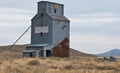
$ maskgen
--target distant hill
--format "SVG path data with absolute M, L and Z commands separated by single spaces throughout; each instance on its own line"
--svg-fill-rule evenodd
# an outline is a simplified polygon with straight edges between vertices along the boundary
M 70 49 L 70 55 L 71 57 L 80 56 L 91 57 L 95 57 L 95 55 L 85 53 L 78 51 L 74 49 Z
M 10 46 L 0 46 L 0 53 L 3 53 L 7 51 L 8 52 L 12 54 L 12 53 L 15 54 L 13 53 L 18 54 L 20 54 L 21 55 L 23 50 L 25 49 L 26 45 L 16 45 L 11 48 L 13 49 L 9 49 Z M 70 57 L 80 56 L 93 57 L 95 56 L 90 54 L 89 54 L 78 51 L 74 49 L 70 49 Z
M 107 52 L 99 54 L 96 55 L 98 56 L 112 56 L 112 55 L 116 56 L 120 56 L 120 49 L 114 49 L 112 50 L 111 50 Z
M 15 53 L 20 53 L 24 50 L 26 46 L 24 45 L 16 45 L 14 46 L 10 49 L 9 50 L 10 46 L 0 46 L 0 52 L 4 52 L 7 51 Z

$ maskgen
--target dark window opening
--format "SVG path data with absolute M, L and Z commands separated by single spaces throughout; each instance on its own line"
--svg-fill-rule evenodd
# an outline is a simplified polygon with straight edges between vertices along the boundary
M 46 57 L 50 57 L 51 55 L 51 51 L 50 50 L 46 50 Z
M 39 58 L 41 55 L 41 53 L 39 53 Z
M 30 53 L 30 57 L 32 57 L 32 53 Z
M 45 16 L 44 15 L 44 13 L 41 13 L 41 17 Z
M 43 50 L 41 50 L 40 54 L 41 52 L 41 56 L 43 56 Z
M 42 33 L 41 31 L 40 36 L 43 36 L 43 32 Z
M 56 11 L 58 10 L 54 9 L 54 13 L 56 13 Z
M 45 13 L 45 9 L 44 8 L 42 14 L 41 12 L 41 17 L 43 17 Z

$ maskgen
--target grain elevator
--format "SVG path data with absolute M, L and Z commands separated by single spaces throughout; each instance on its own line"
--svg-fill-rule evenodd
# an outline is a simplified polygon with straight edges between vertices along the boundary
M 70 39 L 69 37 L 70 33 L 69 29 L 70 31 L 70 22 L 64 15 L 64 5 L 62 4 L 46 1 L 41 1 L 39 2 L 38 3 L 38 9 L 37 13 L 31 20 L 31 43 L 29 46 L 28 44 L 26 48 L 23 52 L 23 56 L 26 57 L 47 57 L 51 56 L 60 57 L 69 57 L 69 43 Z

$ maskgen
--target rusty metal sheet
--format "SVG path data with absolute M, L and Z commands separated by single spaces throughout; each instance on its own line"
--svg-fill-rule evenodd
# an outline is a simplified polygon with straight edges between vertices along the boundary
M 69 57 L 69 50 L 70 50 L 69 46 L 68 42 L 69 44 L 69 40 L 70 39 L 66 38 L 65 39 L 52 49 L 53 53 L 53 56 L 58 57 Z

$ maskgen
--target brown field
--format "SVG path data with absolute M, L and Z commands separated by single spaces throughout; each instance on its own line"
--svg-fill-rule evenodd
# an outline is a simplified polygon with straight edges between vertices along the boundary
M 0 56 L 0 73 L 120 73 L 120 59 L 116 59 L 118 60 L 115 62 L 113 62 L 98 60 L 97 57 L 90 56 L 88 58 L 86 54 L 86 56 L 81 56 L 66 58 L 51 57 L 47 58 L 22 58 L 22 57 L 21 53 L 17 52 L 11 52 L 7 50 L 3 51 L 1 51 Z M 76 51 L 75 53 L 77 53 Z
M 117 62 L 100 61 L 97 58 L 93 57 L 82 57 L 66 58 L 60 58 L 54 57 L 44 58 L 46 59 L 42 58 L 29 58 L 13 57 L 15 56 L 11 57 L 6 57 L 0 56 L 0 73 L 120 73 L 120 59 L 117 59 Z

